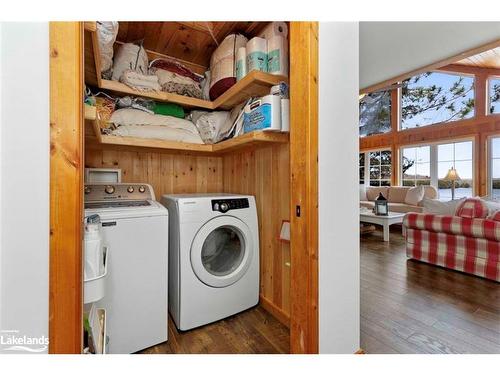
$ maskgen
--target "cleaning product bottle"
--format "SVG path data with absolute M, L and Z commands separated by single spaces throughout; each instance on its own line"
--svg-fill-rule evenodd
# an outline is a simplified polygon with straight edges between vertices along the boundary
M 100 219 L 99 215 L 92 215 L 86 218 L 84 237 L 84 257 L 85 255 L 84 279 L 90 279 L 101 275 L 104 271 L 104 258 L 100 225 Z

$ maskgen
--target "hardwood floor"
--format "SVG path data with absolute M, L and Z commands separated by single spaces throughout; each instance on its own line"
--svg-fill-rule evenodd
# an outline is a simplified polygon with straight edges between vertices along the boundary
M 394 227 L 391 231 L 389 243 L 382 241 L 382 234 L 380 230 L 361 236 L 361 346 L 366 353 L 500 353 L 500 283 L 411 260 L 406 259 L 404 240 L 399 227 Z
M 173 321 L 169 318 L 169 337 L 167 342 L 152 347 L 139 352 L 143 354 L 285 354 L 289 353 L 289 330 L 261 307 L 257 306 L 244 312 L 214 323 L 185 332 L 181 332 L 177 330 Z

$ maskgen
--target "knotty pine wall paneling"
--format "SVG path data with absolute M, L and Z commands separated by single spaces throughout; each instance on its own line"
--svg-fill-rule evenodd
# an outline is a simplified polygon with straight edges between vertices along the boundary
M 142 182 L 152 184 L 157 200 L 164 194 L 221 192 L 223 188 L 223 178 L 222 157 L 176 154 L 108 149 L 87 149 L 85 157 L 85 166 L 97 168 L 120 168 L 122 172 L 122 182 Z

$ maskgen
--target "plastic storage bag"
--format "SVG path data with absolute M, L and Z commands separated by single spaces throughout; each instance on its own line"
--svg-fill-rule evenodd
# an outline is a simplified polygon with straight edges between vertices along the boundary
M 116 40 L 117 35 L 119 27 L 118 22 L 114 21 L 97 21 L 97 38 L 98 40 L 101 58 L 101 72 L 103 77 L 108 79 L 112 76 L 113 56 L 114 51 L 113 46 Z

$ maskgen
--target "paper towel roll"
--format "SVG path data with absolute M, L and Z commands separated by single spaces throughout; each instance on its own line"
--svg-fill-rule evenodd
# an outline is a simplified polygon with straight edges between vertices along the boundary
M 247 71 L 250 72 L 253 70 L 258 70 L 262 71 L 267 72 L 267 43 L 266 39 L 258 37 L 254 37 L 248 42 L 246 46 L 247 60 Z
M 289 116 L 290 108 L 290 99 L 281 99 L 281 131 L 284 132 L 289 132 L 290 128 Z
M 242 47 L 237 50 L 236 57 L 236 77 L 237 81 L 238 81 L 244 77 L 247 73 L 246 51 L 246 47 Z
M 268 40 L 275 36 L 281 36 L 285 38 L 286 39 L 288 35 L 288 28 L 286 23 L 284 22 L 271 22 L 264 28 L 258 36 L 264 38 Z
M 288 76 L 288 43 L 287 39 L 281 36 L 275 36 L 268 40 L 267 46 L 268 66 L 268 72 L 275 75 L 279 75 Z

